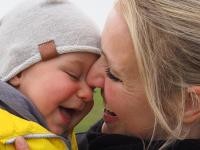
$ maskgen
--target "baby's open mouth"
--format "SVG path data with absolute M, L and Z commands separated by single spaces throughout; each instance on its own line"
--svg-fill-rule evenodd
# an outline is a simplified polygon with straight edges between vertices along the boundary
M 70 114 L 71 117 L 75 112 L 76 114 L 76 110 L 74 109 L 69 108 L 65 108 L 61 106 L 59 107 L 60 111 L 64 112 L 62 113 L 66 113 Z
M 59 107 L 62 118 L 65 123 L 68 124 L 72 121 L 71 120 L 75 114 L 76 112 L 76 110 L 75 109 L 65 108 L 61 106 Z

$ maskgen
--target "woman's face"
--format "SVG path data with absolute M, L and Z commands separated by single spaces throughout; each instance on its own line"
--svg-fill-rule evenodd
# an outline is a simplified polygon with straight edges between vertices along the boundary
M 105 106 L 104 119 L 104 123 L 102 129 L 102 133 L 112 133 L 121 134 L 132 135 L 140 137 L 149 137 L 151 136 L 154 124 L 154 116 L 147 101 L 144 88 L 144 84 L 139 74 L 138 66 L 134 50 L 134 46 L 131 39 L 128 28 L 122 16 L 114 9 L 110 14 L 105 25 L 102 35 L 102 45 L 103 51 L 102 55 L 93 66 L 90 71 L 88 75 L 88 82 L 90 86 L 102 88 L 102 94 L 104 98 Z

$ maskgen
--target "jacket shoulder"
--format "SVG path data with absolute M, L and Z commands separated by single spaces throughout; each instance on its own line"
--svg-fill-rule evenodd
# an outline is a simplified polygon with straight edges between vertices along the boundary
M 28 144 L 31 149 L 42 149 L 61 150 L 66 150 L 67 145 L 65 143 L 63 138 L 52 133 L 37 123 L 35 122 L 26 120 L 16 116 L 2 109 L 0 109 L 0 118 L 1 122 L 0 127 L 0 149 L 3 150 L 14 150 L 14 144 L 16 137 L 21 136 L 22 136 L 27 140 Z

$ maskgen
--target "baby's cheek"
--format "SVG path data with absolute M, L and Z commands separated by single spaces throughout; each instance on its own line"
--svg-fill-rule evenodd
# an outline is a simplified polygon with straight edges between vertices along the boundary
M 57 83 L 51 86 L 49 90 L 49 94 L 53 97 L 58 100 L 60 99 L 60 100 L 64 99 L 66 100 L 75 94 L 76 94 L 77 91 L 79 87 L 77 86 L 79 85 L 69 82 L 59 82 L 61 83 Z

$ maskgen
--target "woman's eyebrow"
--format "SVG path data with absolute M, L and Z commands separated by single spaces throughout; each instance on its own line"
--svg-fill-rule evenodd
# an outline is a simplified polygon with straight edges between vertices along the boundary
M 106 61 L 108 60 L 106 55 L 102 50 L 101 53 L 102 57 L 103 56 Z
M 117 70 L 116 72 L 113 66 L 114 65 L 110 65 L 108 60 L 109 60 L 105 53 L 102 51 L 101 50 L 101 54 L 105 60 L 108 64 L 109 67 L 112 68 L 112 72 L 116 74 L 117 75 L 119 75 L 119 73 L 117 73 Z

